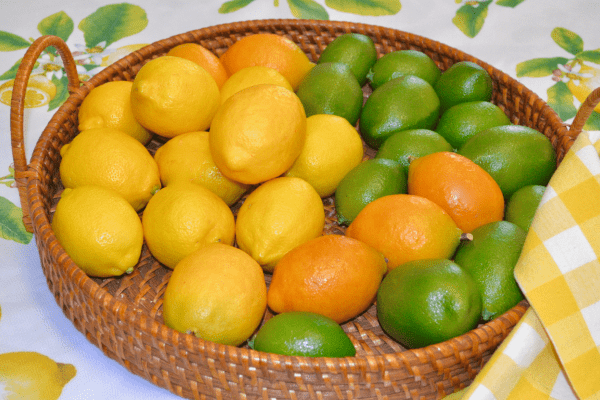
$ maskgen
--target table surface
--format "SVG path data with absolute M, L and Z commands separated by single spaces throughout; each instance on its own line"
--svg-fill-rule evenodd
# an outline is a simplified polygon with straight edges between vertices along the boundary
M 427 37 L 457 48 L 490 64 L 521 82 L 553 106 L 563 120 L 569 122 L 580 103 L 570 90 L 569 81 L 592 79 L 590 85 L 600 86 L 600 37 L 597 23 L 600 16 L 600 1 L 596 0 L 516 0 L 442 1 L 375 0 L 366 5 L 360 0 L 305 0 L 301 1 L 235 0 L 184 1 L 180 0 L 146 0 L 135 3 L 121 3 L 118 19 L 116 14 L 99 12 L 110 10 L 107 6 L 117 4 L 106 0 L 59 1 L 2 0 L 0 6 L 0 86 L 13 78 L 16 66 L 25 52 L 27 43 L 42 35 L 50 24 L 62 21 L 69 48 L 94 62 L 85 47 L 91 43 L 103 47 L 101 55 L 108 55 L 128 45 L 145 44 L 187 31 L 217 24 L 254 19 L 279 18 L 308 18 L 360 22 L 398 29 Z M 76 330 L 57 305 L 46 283 L 34 238 L 23 230 L 19 218 L 20 204 L 12 173 L 12 155 L 10 145 L 9 106 L 0 103 L 0 250 L 2 257 L 0 280 L 0 354 L 21 351 L 38 352 L 57 362 L 75 365 L 76 375 L 63 389 L 60 399 L 175 399 L 179 397 L 142 379 L 107 357 Z M 39 136 L 58 106 L 56 101 L 41 107 L 25 109 L 25 140 L 27 155 L 31 154 Z M 101 23 L 121 24 L 103 32 L 88 31 L 82 21 L 95 19 Z M 598 114 L 588 120 L 588 129 L 600 130 Z M 61 71 L 46 74 L 60 85 Z M 582 75 L 581 62 L 591 76 Z M 470 7 L 478 13 L 462 13 Z M 86 72 L 93 75 L 100 67 Z

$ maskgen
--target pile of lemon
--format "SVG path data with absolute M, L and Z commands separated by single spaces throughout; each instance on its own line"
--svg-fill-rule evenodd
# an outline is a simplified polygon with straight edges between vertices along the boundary
M 511 273 L 544 188 L 555 168 L 555 154 L 548 138 L 532 129 L 512 124 L 503 111 L 491 102 L 493 87 L 491 76 L 476 63 L 460 62 L 443 72 L 428 55 L 414 50 L 397 50 L 378 58 L 373 40 L 362 34 L 342 34 L 326 47 L 315 65 L 292 40 L 273 34 L 253 34 L 237 41 L 219 57 L 196 43 L 183 44 L 144 64 L 132 82 L 112 81 L 92 89 L 79 109 L 79 134 L 61 149 L 60 174 L 64 189 L 51 223 L 57 238 L 74 262 L 92 277 L 111 277 L 133 272 L 145 243 L 156 260 L 172 271 L 163 299 L 162 315 L 167 326 L 215 342 L 236 346 L 245 343 L 258 350 L 308 356 L 354 356 L 355 346 L 339 325 L 359 316 L 377 300 L 378 317 L 385 332 L 407 347 L 419 347 L 457 336 L 513 307 L 522 297 Z M 326 218 L 322 199 L 334 196 L 338 224 L 345 234 L 323 235 Z M 260 326 L 268 307 L 276 316 Z M 150 140 L 161 144 L 155 152 L 148 151 Z M 373 159 L 364 154 L 368 147 L 377 152 Z M 436 293 L 439 305 L 426 301 Z M 268 289 L 264 274 L 272 275 Z M 373 92 L 364 100 L 365 87 Z

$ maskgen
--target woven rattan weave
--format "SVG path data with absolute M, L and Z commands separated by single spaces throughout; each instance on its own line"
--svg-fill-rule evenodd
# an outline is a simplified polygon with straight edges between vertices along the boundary
M 393 50 L 414 49 L 428 54 L 442 70 L 461 60 L 473 61 L 484 67 L 492 77 L 494 86 L 493 102 L 505 111 L 513 123 L 532 127 L 549 137 L 560 161 L 588 116 L 578 116 L 577 129 L 568 129 L 553 110 L 534 93 L 504 73 L 463 52 L 427 38 L 388 28 L 355 23 L 305 20 L 258 20 L 213 26 L 185 33 L 156 42 L 129 55 L 103 70 L 88 81 L 80 83 L 68 48 L 58 37 L 42 36 L 30 47 L 21 64 L 14 87 L 11 114 L 12 144 L 16 178 L 26 225 L 34 233 L 47 283 L 64 313 L 87 339 L 134 374 L 185 398 L 263 398 L 320 399 L 341 398 L 436 399 L 468 385 L 523 314 L 527 305 L 520 304 L 498 318 L 460 337 L 421 349 L 407 350 L 384 334 L 378 323 L 374 307 L 343 326 L 357 348 L 356 357 L 336 359 L 292 357 L 262 353 L 246 348 L 220 345 L 174 331 L 163 324 L 161 310 L 163 293 L 171 271 L 160 265 L 145 248 L 135 272 L 120 278 L 92 279 L 76 266 L 57 241 L 50 224 L 55 204 L 62 190 L 59 174 L 60 148 L 78 133 L 78 107 L 91 89 L 111 80 L 132 80 L 145 62 L 166 53 L 171 48 L 186 41 L 198 43 L 220 55 L 240 37 L 258 33 L 274 33 L 288 37 L 298 44 L 312 60 L 316 61 L 327 44 L 344 32 L 357 32 L 371 36 L 380 56 Z M 57 111 L 41 135 L 30 161 L 26 160 L 23 135 L 23 113 L 26 84 L 39 54 L 48 46 L 54 46 L 62 56 L 69 79 L 70 97 Z M 323 199 L 327 216 L 326 233 L 343 232 L 343 228 L 337 225 L 332 199 Z M 156 138 L 147 146 L 152 153 L 165 139 Z

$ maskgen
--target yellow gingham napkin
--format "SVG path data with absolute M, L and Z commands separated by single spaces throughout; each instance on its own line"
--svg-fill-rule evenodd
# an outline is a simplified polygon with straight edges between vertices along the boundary
M 515 269 L 515 277 L 531 306 L 468 389 L 461 393 L 462 399 L 481 400 L 593 399 L 600 399 L 600 260 L 600 132 L 582 132 L 578 137 L 556 171 L 548 185 L 527 236 L 521 256 Z

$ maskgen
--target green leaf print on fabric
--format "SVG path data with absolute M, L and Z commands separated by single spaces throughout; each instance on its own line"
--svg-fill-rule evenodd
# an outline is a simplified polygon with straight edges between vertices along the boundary
M 0 238 L 17 242 L 23 244 L 28 244 L 32 238 L 32 234 L 26 231 L 22 221 L 23 216 L 22 209 L 16 206 L 10 201 L 4 197 L 0 197 Z
M 458 9 L 455 16 L 451 21 L 466 35 L 472 38 L 476 36 L 482 28 L 488 13 L 488 7 L 492 0 L 487 1 L 473 2 L 468 2 Z
M 583 39 L 578 35 L 571 31 L 564 28 L 554 28 L 551 34 L 552 39 L 562 48 L 571 54 L 576 55 L 582 51 L 583 51 Z
M 593 112 L 588 119 L 586 123 L 582 129 L 590 131 L 595 130 L 600 130 L 600 113 L 596 112 Z
M 556 57 L 552 58 L 538 58 L 519 63 L 516 68 L 517 77 L 543 77 L 552 75 L 559 65 L 563 65 L 568 62 L 568 59 L 563 57 Z
M 515 8 L 514 7 L 526 0 L 499 0 L 495 3 L 500 6 Z
M 65 74 L 59 79 L 53 76 L 51 81 L 56 87 L 57 91 L 55 96 L 48 105 L 48 110 L 50 111 L 55 109 L 59 107 L 66 101 L 69 96 L 68 87 L 68 78 Z
M 3 80 L 14 79 L 16 76 L 17 71 L 22 59 L 20 58 L 10 69 L 1 75 L 0 76 L 0 80 Z
M 254 1 L 255 0 L 231 0 L 222 4 L 218 11 L 220 13 L 224 14 L 233 12 L 238 10 L 248 5 Z
M 395 15 L 401 10 L 401 4 L 400 0 L 326 0 L 325 2 L 326 6 L 330 7 L 338 11 L 367 16 L 372 16 Z
M 99 8 L 92 14 L 85 18 L 79 23 L 78 27 L 84 34 L 85 43 L 88 48 L 92 48 L 105 41 L 104 48 L 121 39 L 138 33 L 144 29 L 148 23 L 146 12 L 141 7 L 125 3 L 104 6 Z
M 596 50 L 583 51 L 577 54 L 577 58 L 578 58 L 583 61 L 587 61 L 592 62 L 596 64 L 600 64 L 600 49 L 596 49 Z
M 556 83 L 547 89 L 548 99 L 548 105 L 552 107 L 563 120 L 574 118 L 578 106 L 582 104 L 594 88 L 600 87 L 600 49 L 584 50 L 584 39 L 574 32 L 562 27 L 555 27 L 550 35 L 554 42 L 563 50 L 573 55 L 573 58 L 557 57 L 537 58 L 520 62 L 516 67 L 517 77 L 528 77 L 539 78 L 550 77 Z M 600 129 L 600 104 L 589 118 L 584 129 L 593 130 Z
M 573 103 L 573 95 L 570 91 L 565 83 L 561 81 L 556 83 L 547 90 L 548 98 L 548 105 L 554 109 L 562 120 L 567 120 L 574 117 L 577 111 L 577 110 Z
M 65 12 L 61 11 L 43 19 L 38 25 L 38 31 L 43 35 L 52 35 L 60 37 L 63 41 L 67 41 L 74 29 L 74 22 Z
M 463 32 L 468 37 L 473 38 L 481 31 L 488 13 L 489 6 L 493 3 L 493 0 L 466 0 L 457 11 L 452 20 L 453 24 Z M 493 4 L 500 6 L 514 8 L 526 0 L 498 0 Z M 463 3 L 463 0 L 455 0 L 457 4 Z
M 29 47 L 31 43 L 25 39 L 17 35 L 4 31 L 0 31 L 0 51 L 13 51 Z
M 292 13 L 296 18 L 304 19 L 329 20 L 329 15 L 324 7 L 316 2 L 312 0 L 288 0 L 288 4 Z

